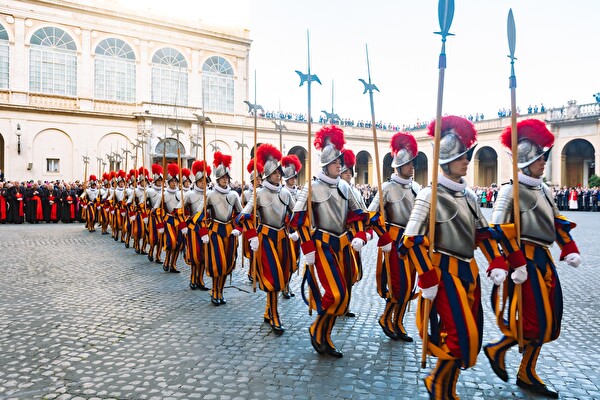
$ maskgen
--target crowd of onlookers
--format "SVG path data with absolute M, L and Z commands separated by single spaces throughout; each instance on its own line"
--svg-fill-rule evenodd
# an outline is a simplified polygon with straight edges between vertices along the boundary
M 586 186 L 580 186 L 568 188 L 567 186 L 560 187 L 556 185 L 553 189 L 553 194 L 556 205 L 562 211 L 598 211 L 598 205 L 600 198 L 600 188 L 595 187 L 590 188 Z

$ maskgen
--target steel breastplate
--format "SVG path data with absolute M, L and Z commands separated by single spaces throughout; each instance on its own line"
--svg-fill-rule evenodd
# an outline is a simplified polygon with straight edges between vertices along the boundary
M 194 190 L 190 190 L 189 192 L 185 194 L 185 203 L 190 205 L 191 214 L 194 215 L 199 212 L 203 211 L 204 201 L 204 196 L 203 192 L 198 192 Z
M 412 190 L 411 185 L 404 185 L 393 182 L 389 182 L 383 186 L 382 190 L 384 194 L 384 206 L 386 217 L 386 222 L 403 227 L 407 225 L 416 197 Z
M 257 213 L 261 224 L 265 224 L 271 227 L 279 229 L 284 226 L 289 202 L 289 198 L 286 198 L 283 191 L 275 192 L 266 188 L 261 188 L 261 190 L 257 191 Z
M 175 209 L 181 207 L 181 200 L 180 198 L 181 194 L 176 192 L 177 193 L 171 193 L 167 191 L 165 191 L 164 197 L 165 199 L 165 203 L 166 211 L 170 213 L 171 212 Z
M 337 185 L 330 185 L 318 180 L 314 182 L 312 189 L 312 201 L 313 223 L 316 228 L 322 230 L 338 235 L 343 234 L 346 230 L 348 207 L 348 200 L 349 188 L 347 184 L 341 182 Z
M 207 206 L 210 207 L 210 212 L 211 218 L 218 221 L 223 223 L 227 223 L 231 221 L 233 213 L 234 205 L 234 200 L 231 195 L 237 197 L 236 192 L 222 193 L 216 190 L 213 190 L 208 194 L 207 199 Z

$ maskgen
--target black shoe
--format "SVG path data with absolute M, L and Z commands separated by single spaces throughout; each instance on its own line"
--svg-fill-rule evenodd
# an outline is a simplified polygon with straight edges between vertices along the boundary
M 263 317 L 263 319 L 264 323 L 271 324 L 271 322 L 269 318 L 267 317 Z
M 143 255 L 147 255 L 148 253 L 144 251 L 140 251 L 139 254 Z
M 140 254 L 140 250 L 138 249 L 136 249 L 134 250 L 136 254 Z
M 316 339 L 311 333 L 309 327 L 309 333 L 311 340 L 311 344 L 318 354 L 325 354 L 325 346 L 326 345 L 317 343 Z
M 280 336 L 284 333 L 285 330 L 283 326 L 279 325 L 280 326 L 274 325 L 272 324 L 271 326 L 272 330 L 275 335 Z
M 125 242 L 125 248 L 129 248 L 130 246 L 131 245 L 127 242 Z
M 413 342 L 413 338 L 411 337 L 405 333 L 399 332 L 395 332 L 397 337 L 397 340 L 403 341 L 408 343 Z
M 155 263 L 161 264 L 164 262 L 157 257 L 154 261 L 155 261 Z
M 118 237 L 113 237 L 114 241 L 118 241 Z
M 206 291 L 211 290 L 203 284 L 199 284 L 198 283 L 197 288 L 203 291 Z
M 167 265 L 163 265 L 163 269 L 165 272 L 169 271 L 169 267 Z
M 219 306 L 220 304 L 219 300 L 213 297 L 211 297 L 211 301 L 214 306 Z
M 343 353 L 333 346 L 326 344 L 326 349 L 325 347 L 326 354 L 335 358 L 341 358 L 343 357 Z
M 196 290 L 198 288 L 197 285 L 191 282 L 190 281 L 189 286 L 191 290 Z
M 553 390 L 549 388 L 544 384 L 540 382 L 536 382 L 529 384 L 517 377 L 516 384 L 520 387 L 529 391 L 549 398 L 558 399 L 559 397 L 558 392 Z
M 487 358 L 488 359 L 493 370 L 498 377 L 505 382 L 509 381 L 508 380 L 508 375 L 506 371 L 507 370 L 502 369 L 500 365 L 493 359 L 489 352 L 489 350 L 488 346 L 484 346 L 484 352 Z
M 382 323 L 380 319 L 378 319 L 378 322 L 384 333 L 387 336 L 391 339 L 394 340 L 398 340 L 398 337 L 394 331 L 389 329 L 386 325 Z
M 291 296 L 290 296 L 289 292 L 287 292 L 283 291 L 282 293 L 282 297 L 285 299 L 290 299 Z
M 295 297 L 295 295 L 290 289 L 289 294 L 290 297 Z
M 180 273 L 181 271 L 175 268 L 170 268 L 167 270 L 171 273 Z
M 356 316 L 355 313 L 351 312 L 352 311 L 347 311 L 345 314 L 346 317 L 354 318 Z
M 154 257 L 152 255 L 148 255 L 148 257 L 147 257 L 150 262 L 153 262 L 154 261 Z
M 227 302 L 224 298 L 220 298 L 222 299 L 219 299 L 219 303 L 223 305 L 227 303 Z

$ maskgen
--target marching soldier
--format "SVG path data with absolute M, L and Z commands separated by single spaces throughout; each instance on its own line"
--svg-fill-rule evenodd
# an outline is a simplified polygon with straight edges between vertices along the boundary
M 278 149 L 269 144 L 262 144 L 258 149 L 256 155 L 258 164 L 263 165 L 263 174 L 262 187 L 256 191 L 256 198 L 252 197 L 243 210 L 238 220 L 244 224 L 250 248 L 257 258 L 255 262 L 257 277 L 261 289 L 267 293 L 267 299 L 264 319 L 270 323 L 273 331 L 276 335 L 281 335 L 284 331 L 278 311 L 278 294 L 288 285 L 290 274 L 290 265 L 295 264 L 286 227 L 286 223 L 292 212 L 295 203 L 291 195 L 281 184 L 282 169 L 280 163 L 282 155 Z M 254 208 L 256 201 L 256 211 L 257 225 L 253 222 Z
M 209 234 L 209 264 L 207 268 L 207 275 L 213 279 L 213 285 L 211 295 L 211 301 L 213 305 L 218 306 L 226 303 L 223 292 L 227 276 L 233 271 L 237 259 L 238 237 L 241 233 L 241 229 L 235 225 L 235 218 L 242 210 L 238 194 L 229 187 L 230 179 L 230 167 L 232 157 L 217 151 L 214 156 L 215 177 L 216 181 L 213 189 L 207 194 L 207 214 L 206 218 Z
M 186 259 L 190 265 L 191 269 L 189 286 L 193 290 L 199 289 L 205 291 L 209 290 L 206 286 L 204 280 L 205 266 L 205 249 L 204 245 L 209 242 L 208 229 L 203 225 L 204 217 L 204 204 L 205 192 L 210 181 L 211 169 L 204 160 L 200 161 L 196 160 L 192 165 L 192 171 L 195 182 L 193 186 L 184 196 L 184 200 L 185 206 L 190 208 L 190 217 L 188 221 L 188 228 L 187 243 L 186 250 L 187 254 Z
M 97 177 L 94 175 L 90 175 L 88 182 L 89 186 L 84 185 L 84 189 L 80 196 L 81 201 L 86 225 L 85 225 L 89 232 L 95 232 L 96 214 L 96 208 L 95 203 L 98 196 L 97 181 Z
M 183 248 L 185 237 L 188 230 L 184 212 L 182 194 L 179 184 L 179 165 L 172 163 L 167 166 L 167 182 L 168 186 L 165 190 L 164 197 L 164 202 L 167 214 L 164 219 L 164 248 L 166 253 L 163 268 L 167 272 L 177 273 L 181 272 L 176 267 L 176 262 L 180 252 Z
M 504 287 L 508 292 L 508 306 L 499 310 L 497 304 L 498 289 L 493 291 L 492 298 L 500 329 L 504 335 L 499 341 L 485 345 L 484 351 L 495 373 L 504 381 L 508 380 L 505 364 L 505 354 L 517 341 L 515 284 L 522 286 L 522 301 L 523 337 L 525 346 L 516 381 L 518 386 L 537 394 L 552 398 L 558 398 L 558 393 L 547 386 L 536 374 L 536 364 L 542 345 L 559 338 L 563 308 L 562 291 L 555 264 L 548 249 L 556 241 L 561 249 L 560 260 L 573 267 L 578 267 L 582 261 L 579 251 L 569 232 L 575 225 L 559 213 L 550 190 L 543 180 L 544 169 L 554 141 L 554 136 L 541 120 L 531 119 L 519 122 L 517 126 L 518 145 L 516 162 L 519 169 L 520 236 L 521 242 L 519 247 L 514 222 L 514 200 L 513 183 L 505 185 L 500 189 L 491 220 L 492 225 L 501 238 L 500 242 L 510 264 L 511 278 Z M 511 149 L 511 127 L 507 127 L 501 137 L 502 144 Z M 504 315 L 504 309 L 508 310 L 508 319 Z
M 421 189 L 420 185 L 413 180 L 414 168 L 414 161 L 419 152 L 416 140 L 410 133 L 398 132 L 392 138 L 390 143 L 392 158 L 391 166 L 394 171 L 389 181 L 382 185 L 383 196 L 377 193 L 369 207 L 369 212 L 378 212 L 380 208 L 380 201 L 383 201 L 385 213 L 385 226 L 379 223 L 378 213 L 372 220 L 372 225 L 379 237 L 379 251 L 377 261 L 377 289 L 380 296 L 386 300 L 386 307 L 379 320 L 379 324 L 385 334 L 393 340 L 401 340 L 407 342 L 414 341 L 407 333 L 403 323 L 403 319 L 408 305 L 413 297 L 416 278 L 416 268 L 409 258 L 399 256 L 397 250 L 401 243 L 401 239 L 408 222 L 417 194 Z M 382 252 L 387 252 L 389 265 L 382 261 Z M 386 282 L 389 275 L 391 282 Z
M 368 216 L 355 199 L 348 184 L 340 178 L 343 159 L 344 132 L 336 125 L 322 127 L 316 134 L 314 144 L 316 149 L 321 151 L 319 164 L 322 168 L 317 178 L 312 184 L 312 198 L 308 199 L 308 188 L 303 189 L 295 206 L 292 227 L 299 232 L 302 250 L 305 256 L 306 264 L 316 267 L 319 282 L 325 292 L 322 296 L 312 268 L 306 273 L 305 278 L 309 286 L 311 301 L 307 302 L 310 307 L 317 310 L 318 315 L 309 329 L 312 347 L 320 354 L 326 354 L 338 358 L 343 356 L 342 352 L 336 348 L 331 338 L 331 333 L 337 317 L 343 315 L 348 311 L 349 293 L 347 284 L 351 271 L 349 267 L 351 260 L 350 245 L 358 252 L 366 242 L 366 235 L 364 231 L 364 221 Z M 356 224 L 356 235 L 350 243 L 347 226 L 352 223 Z M 312 215 L 306 214 L 308 201 L 311 201 Z
M 127 200 L 125 187 L 126 179 L 126 174 L 124 170 L 119 170 L 116 175 L 117 186 L 112 189 L 109 199 L 112 204 L 112 208 L 111 212 L 112 218 L 112 223 L 111 228 L 112 232 L 112 236 L 115 241 L 119 241 L 119 234 L 121 231 L 121 239 L 124 243 L 124 238 L 122 232 L 126 215 L 127 215 L 126 208 L 126 200 Z
M 302 165 L 299 159 L 296 155 L 293 154 L 288 156 L 284 156 L 281 161 L 283 175 L 283 179 L 285 183 L 285 187 L 290 193 L 295 203 L 299 193 L 296 183 L 298 174 L 302 167 Z M 300 245 L 298 233 L 296 232 L 288 226 L 291 250 L 293 251 L 294 256 L 289 260 L 297 260 L 290 265 L 290 282 L 292 276 L 299 269 L 300 255 Z M 283 298 L 288 299 L 295 296 L 290 287 L 289 281 L 288 284 L 282 292 Z
M 356 187 L 351 184 L 351 181 L 354 176 L 354 167 L 356 163 L 356 157 L 353 151 L 349 149 L 345 149 L 343 154 L 344 160 L 340 175 L 343 180 L 347 182 L 351 190 L 351 193 L 355 200 L 363 210 L 368 210 L 361 194 Z M 351 264 L 347 267 L 351 268 L 351 274 L 348 274 L 349 281 L 347 283 L 349 299 L 347 304 L 350 304 L 352 286 L 362 279 L 362 266 L 361 253 L 352 249 L 351 252 Z M 355 237 L 356 233 L 354 226 L 350 225 L 349 229 L 350 241 Z M 349 306 L 345 316 L 348 317 L 355 317 L 355 313 L 351 312 Z M 367 231 L 367 242 L 370 238 L 371 234 Z
M 189 192 L 191 188 L 193 183 L 191 179 L 191 170 L 187 168 L 183 168 L 181 169 L 182 181 L 182 186 L 184 194 L 184 195 Z
M 135 220 L 136 211 L 135 192 L 135 186 L 137 182 L 138 172 L 136 169 L 131 169 L 127 177 L 125 194 L 127 199 L 125 207 L 126 213 L 123 222 L 123 231 L 122 238 L 124 235 L 124 239 L 121 240 L 125 242 L 125 248 L 129 248 L 130 244 L 130 240 L 132 235 L 132 225 Z
M 132 233 L 134 244 L 134 249 L 137 254 L 146 255 L 147 235 L 147 225 L 148 217 L 147 204 L 148 174 L 148 170 L 142 166 L 138 170 L 137 184 L 134 190 L 134 208 L 132 224 Z
M 257 189 L 261 187 L 262 183 L 263 165 L 259 162 L 256 163 L 257 174 L 254 170 L 255 166 L 254 158 L 252 158 L 246 166 L 249 176 L 250 186 L 242 192 L 242 205 L 244 208 L 246 204 L 249 203 L 253 195 L 254 181 L 256 178 L 256 185 Z M 253 263 L 254 252 L 250 248 L 246 230 L 242 234 L 242 250 L 243 256 L 249 260 L 249 267 L 247 276 L 249 281 L 253 282 L 251 267 Z
M 434 252 L 431 259 L 428 250 L 430 245 L 427 238 L 429 223 L 431 195 L 431 187 L 424 188 L 418 194 L 404 233 L 403 243 L 400 251 L 408 256 L 417 269 L 419 275 L 418 284 L 421 289 L 421 296 L 417 312 L 417 324 L 422 335 L 424 299 L 432 301 L 429 317 L 431 332 L 425 326 L 425 334 L 429 335 L 428 351 L 438 358 L 436 366 L 425 379 L 425 386 L 431 399 L 456 399 L 456 384 L 461 368 L 469 368 L 474 365 L 481 346 L 483 322 L 479 270 L 474 257 L 474 248 L 478 245 L 490 263 L 489 273 L 496 284 L 500 284 L 507 275 L 505 260 L 500 254 L 497 244 L 491 238 L 491 230 L 481 212 L 478 197 L 468 188 L 464 177 L 475 147 L 477 133 L 472 123 L 465 118 L 453 116 L 442 117 L 439 163 L 443 173 L 439 176 L 437 195 L 435 243 L 432 243 Z M 429 125 L 429 135 L 434 137 L 435 121 Z
M 102 235 L 108 234 L 107 231 L 110 219 L 110 203 L 108 200 L 111 192 L 110 187 L 111 178 L 109 173 L 104 173 L 102 179 L 102 183 L 103 187 L 100 189 L 100 195 L 99 193 L 100 200 L 99 219 L 101 230 Z
M 147 191 L 147 200 L 151 211 L 148 220 L 147 230 L 149 247 L 148 256 L 149 261 L 158 263 L 162 263 L 160 256 L 162 248 L 164 228 L 163 189 L 163 169 L 161 165 L 157 164 L 153 164 L 151 168 L 153 181 L 151 186 Z

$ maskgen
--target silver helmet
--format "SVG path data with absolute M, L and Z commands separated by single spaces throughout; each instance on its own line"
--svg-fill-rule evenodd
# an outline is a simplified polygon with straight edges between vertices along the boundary
M 178 181 L 179 181 L 179 167 L 176 163 L 172 163 L 167 165 L 167 174 L 166 181 L 168 182 L 174 179 Z
M 200 161 L 201 160 L 197 160 L 192 163 L 192 173 L 196 182 L 200 182 L 206 177 L 207 182 L 210 182 L 210 178 L 211 170 L 210 166 L 208 166 L 204 160 Z
M 328 165 L 332 162 L 341 157 L 344 151 L 343 146 L 345 142 L 344 133 L 342 129 L 334 125 L 329 126 L 325 126 L 316 132 L 314 143 L 316 149 L 321 151 L 319 161 L 319 166 L 324 167 Z M 343 157 L 341 161 L 343 162 Z
M 214 152 L 214 159 L 213 164 L 215 167 L 215 179 L 219 179 L 226 175 L 230 177 L 230 171 L 229 167 L 231 163 L 232 157 L 229 155 L 225 155 L 220 152 Z
M 247 166 L 247 170 L 249 174 L 249 182 L 253 182 L 257 176 L 262 179 L 262 175 L 264 168 L 262 164 L 258 159 L 256 162 L 256 171 L 255 170 L 255 161 L 253 157 L 249 162 Z
M 418 146 L 415 137 L 407 132 L 398 132 L 391 138 L 390 145 L 393 157 L 391 164 L 391 168 L 398 168 L 414 160 L 418 154 Z
M 517 168 L 524 169 L 542 157 L 547 160 L 554 143 L 554 136 L 547 128 L 545 122 L 535 119 L 522 120 L 517 125 Z M 501 136 L 501 141 L 504 146 L 511 150 L 512 137 L 511 136 L 511 126 L 505 128 Z
M 277 170 L 281 171 L 281 167 L 280 162 L 282 155 L 280 151 L 274 146 L 270 144 L 263 144 L 258 147 L 256 155 L 257 161 L 262 164 L 263 168 L 262 177 L 265 179 Z
M 356 162 L 356 157 L 353 151 L 349 149 L 345 149 L 343 152 L 343 164 L 341 169 L 341 173 L 345 173 L 348 169 L 353 177 L 355 173 L 354 169 Z
M 444 165 L 459 158 L 465 154 L 470 161 L 476 146 L 477 132 L 472 122 L 465 118 L 457 116 L 446 116 L 442 118 L 439 161 L 440 165 Z M 428 133 L 431 137 L 435 137 L 435 119 L 429 126 Z
M 292 154 L 282 158 L 281 165 L 282 163 L 283 179 L 286 180 L 296 177 L 302 166 L 301 162 L 297 156 Z

